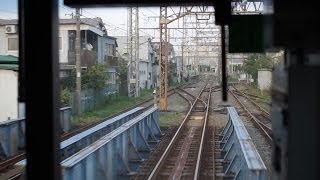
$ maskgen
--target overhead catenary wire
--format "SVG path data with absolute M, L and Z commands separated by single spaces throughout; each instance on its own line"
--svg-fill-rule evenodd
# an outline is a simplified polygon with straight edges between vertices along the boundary
M 115 27 L 117 29 L 121 30 L 125 32 L 127 32 L 127 29 L 124 29 L 115 25 L 110 23 L 106 23 L 107 21 L 103 18 L 99 17 L 106 22 L 103 23 L 109 26 Z M 147 33 L 144 31 L 140 29 L 139 30 L 139 31 L 151 37 L 154 37 L 148 33 Z M 85 12 L 93 16 L 95 17 L 93 18 L 98 18 L 96 16 L 86 10 L 83 10 L 83 12 Z M 87 18 L 91 18 L 84 15 L 81 15 Z
M 105 18 L 101 17 L 100 17 L 103 21 L 104 19 L 104 24 L 110 28 L 107 29 L 111 29 L 113 28 L 119 30 L 124 33 L 127 34 L 127 29 L 120 27 L 105 20 Z M 82 14 L 83 17 L 90 18 L 93 20 L 98 22 L 98 20 L 91 18 L 97 18 L 97 16 L 87 10 L 82 10 L 83 13 Z M 149 21 L 149 17 L 144 13 L 140 10 L 139 9 L 140 14 L 143 16 L 145 16 L 140 18 L 148 22 L 148 24 L 156 28 L 158 28 Z M 158 39 L 159 37 L 155 35 L 157 34 L 152 35 L 149 33 L 147 28 L 146 31 L 139 29 L 139 33 L 140 32 L 148 36 L 153 38 L 154 39 Z M 186 38 L 190 38 L 192 37 L 188 34 L 186 34 L 180 30 L 176 29 L 175 28 L 174 32 L 178 32 L 186 35 Z M 147 10 L 151 12 L 152 14 L 157 15 L 159 15 L 155 13 L 155 12 L 148 8 L 144 8 Z M 59 6 L 67 11 L 74 12 L 68 9 L 63 6 Z M 161 29 L 153 29 L 153 31 L 157 30 L 158 31 Z M 148 20 L 147 21 L 144 17 L 147 17 Z M 92 16 L 94 17 L 88 17 L 88 15 Z M 194 24 L 192 24 L 192 25 L 195 29 Z M 177 42 L 177 40 L 174 41 Z M 192 17 L 188 17 L 190 18 Z M 193 19 L 189 19 L 191 20 Z

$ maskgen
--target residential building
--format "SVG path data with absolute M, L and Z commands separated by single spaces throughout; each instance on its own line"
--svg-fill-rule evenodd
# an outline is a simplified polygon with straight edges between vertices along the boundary
M 239 75 L 241 72 L 242 74 L 241 69 L 242 65 L 243 67 L 243 63 L 245 59 L 239 58 L 232 58 L 228 59 L 228 67 L 227 67 L 229 75 Z
M 118 74 L 117 71 L 118 64 L 117 49 L 117 43 L 116 38 L 109 36 L 102 22 L 101 18 L 80 18 L 80 35 L 81 49 L 80 51 L 81 67 L 83 71 L 98 63 L 107 63 L 108 67 L 107 72 L 110 77 L 105 88 L 105 94 L 114 94 L 118 92 L 117 83 Z M 62 85 L 62 87 L 67 86 L 68 78 L 71 74 L 72 70 L 75 70 L 76 58 L 75 50 L 76 48 L 76 19 L 60 19 L 59 22 L 58 32 L 59 60 L 60 69 L 59 74 Z M 0 119 L 9 117 L 12 118 L 17 118 L 17 110 L 18 106 L 24 107 L 24 105 L 17 104 L 17 71 L 9 70 L 2 70 L 1 68 L 0 80 L 2 84 L 0 92 L 3 94 L 9 94 L 8 96 L 1 98 L 0 107 Z M 18 59 L 18 20 L 8 20 L 0 19 L 0 55 Z M 86 89 L 82 89 L 81 93 L 85 94 Z M 9 85 L 3 86 L 4 82 Z M 86 101 L 87 97 L 81 100 Z M 41 42 L 39 42 L 39 46 L 41 46 Z
M 109 64 L 109 72 L 111 77 L 112 83 L 115 83 L 116 75 L 116 71 L 115 67 L 117 67 L 118 58 L 116 54 L 117 48 L 117 43 L 116 38 L 109 36 L 104 26 L 101 18 L 80 18 L 80 33 L 81 51 L 80 56 L 82 69 L 85 69 L 95 64 L 105 62 Z M 76 41 L 76 19 L 59 19 L 59 53 L 60 75 L 61 78 L 67 77 L 71 70 L 75 68 L 76 57 L 75 53 Z M 18 56 L 18 33 L 17 20 L 8 20 L 0 19 L 0 40 L 0 55 L 9 55 Z
M 241 74 L 241 67 L 242 67 L 245 60 L 247 60 L 248 56 L 248 54 L 242 53 L 227 53 L 227 71 L 230 76 L 236 75 L 236 76 Z
M 106 62 L 109 66 L 108 71 L 111 80 L 110 83 L 115 83 L 116 76 L 116 72 L 115 68 L 118 64 L 118 57 L 116 56 L 117 44 L 116 38 L 110 36 L 109 37 L 101 19 L 102 18 L 81 18 L 80 30 L 81 52 L 80 58 L 81 60 L 81 67 L 86 68 L 98 63 L 102 63 Z M 76 19 L 60 19 L 59 34 L 59 49 L 60 63 L 61 71 L 70 69 L 70 67 L 74 68 L 76 60 L 75 53 L 76 23 Z M 63 77 L 63 75 L 60 76 Z
M 5 121 L 9 119 L 15 119 L 19 117 L 18 104 L 18 59 L 16 56 L 8 55 L 0 55 L 0 100 L 1 98 L 0 105 L 0 122 Z
M 167 43 L 168 51 L 168 66 L 170 74 L 168 74 L 169 77 L 171 81 L 176 82 L 180 82 L 182 74 L 183 65 L 182 58 L 177 59 L 176 56 L 176 54 L 173 46 L 171 43 Z M 157 54 L 157 57 L 160 58 L 160 42 L 154 42 L 153 44 Z M 160 67 L 161 66 L 157 65 L 156 69 L 158 69 L 157 72 L 158 72 L 157 77 L 158 77 L 156 82 L 159 87 L 160 79 L 159 78 Z
M 144 88 L 149 89 L 154 86 L 155 81 L 154 80 L 153 69 L 152 64 L 154 63 L 155 59 L 155 53 L 153 45 L 150 38 L 147 36 L 140 36 L 139 39 L 139 82 L 140 88 Z M 129 51 L 128 46 L 128 37 L 126 36 L 116 36 L 118 44 L 118 51 L 120 55 L 128 60 L 129 56 L 128 55 Z
M 18 47 L 19 49 L 18 42 L 18 33 L 17 20 L 8 20 L 0 19 L 0 40 L 1 38 L 0 45 L 0 55 L 10 55 L 18 57 Z
M 183 60 L 182 56 L 176 56 L 176 65 L 177 77 L 177 81 L 180 82 L 181 82 L 183 74 L 183 70 L 185 69 L 183 69 L 184 63 L 183 65 Z

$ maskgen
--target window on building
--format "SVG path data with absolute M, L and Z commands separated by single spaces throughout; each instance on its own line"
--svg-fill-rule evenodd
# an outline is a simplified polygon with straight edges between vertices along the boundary
M 68 31 L 69 39 L 69 44 L 68 42 L 69 46 L 69 50 L 71 51 L 74 51 L 75 49 L 75 45 L 76 31 L 72 30 L 70 30 Z
M 106 54 L 109 56 L 115 56 L 115 49 L 113 44 L 106 44 Z
M 8 50 L 10 51 L 14 51 L 18 50 L 18 38 L 8 38 Z
M 62 39 L 63 38 L 59 37 L 59 50 L 62 50 Z

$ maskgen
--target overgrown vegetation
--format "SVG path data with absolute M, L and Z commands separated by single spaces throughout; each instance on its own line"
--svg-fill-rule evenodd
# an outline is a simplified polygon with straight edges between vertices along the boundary
M 96 90 L 104 88 L 106 85 L 106 83 L 109 78 L 109 76 L 107 72 L 107 65 L 105 64 L 98 64 L 88 68 L 88 69 L 86 73 L 83 73 L 82 78 L 82 87 L 86 89 L 89 88 L 96 89 Z
M 120 79 L 127 79 L 128 65 L 128 61 L 127 61 L 123 58 L 119 58 L 119 67 Z
M 165 127 L 176 126 L 180 125 L 180 124 L 183 119 L 181 114 L 176 112 L 161 112 L 160 114 L 160 118 L 159 123 L 160 127 Z
M 168 85 L 172 85 L 174 83 L 173 79 L 172 75 L 173 77 L 173 72 L 174 64 L 172 60 L 173 59 L 169 60 L 168 65 L 169 68 L 167 76 L 169 77 L 167 77 L 168 79 Z
M 153 97 L 152 93 L 154 89 L 142 89 L 140 92 L 140 97 L 137 98 L 133 97 L 129 97 L 121 95 L 118 97 L 116 101 L 110 101 L 98 107 L 93 110 L 89 110 L 84 112 L 79 116 L 75 116 L 74 115 L 72 125 L 77 126 L 88 123 L 89 122 L 93 122 L 101 120 L 113 114 L 117 113 L 134 105 L 140 102 L 144 101 Z M 169 117 L 171 116 L 172 118 L 179 117 L 177 116 L 171 115 L 165 116 L 164 122 L 163 126 L 170 124 L 170 122 L 167 122 Z M 171 88 L 176 87 L 182 83 L 174 83 L 169 87 Z M 158 88 L 157 91 L 158 93 Z
M 132 97 L 133 98 L 130 98 L 126 96 L 119 96 L 119 98 L 115 101 L 110 101 L 101 106 L 94 109 L 95 110 L 90 110 L 86 111 L 79 116 L 74 116 L 72 124 L 76 126 L 88 123 L 89 122 L 93 122 L 101 120 L 111 115 L 119 112 L 136 104 L 143 101 L 153 97 L 152 93 L 153 89 L 145 90 L 145 89 L 140 91 L 140 97 L 136 98 Z
M 234 76 L 228 76 L 228 83 L 238 82 L 238 79 Z
M 252 75 L 252 77 L 257 83 L 258 71 L 258 70 L 264 68 L 271 69 L 273 65 L 272 62 L 271 58 L 265 54 L 251 54 L 248 58 L 248 60 L 244 61 L 244 63 L 242 69 L 245 73 Z
M 127 80 L 128 76 L 127 78 L 128 68 L 128 61 L 127 61 L 123 58 L 119 58 L 119 70 L 120 76 L 119 74 L 120 84 L 120 94 L 124 96 L 128 95 L 127 94 L 127 84 L 128 84 Z
M 70 91 L 74 91 L 75 90 L 76 82 L 76 70 L 74 69 L 72 69 L 67 76 L 67 77 L 61 79 L 60 84 L 62 89 L 66 89 L 66 88 L 70 90 Z
M 106 87 L 106 83 L 109 78 L 109 76 L 107 70 L 107 65 L 105 64 L 98 64 L 88 68 L 86 71 L 82 70 L 81 87 L 83 89 L 90 89 L 99 90 L 105 87 Z M 61 106 L 68 105 L 70 105 L 71 92 L 75 91 L 76 83 L 76 70 L 72 69 L 69 74 L 68 77 L 62 79 L 61 82 L 60 100 L 60 102 Z
M 62 89 L 60 95 L 60 107 L 62 107 L 69 106 L 70 104 L 71 97 L 71 93 L 70 93 L 69 89 L 65 88 L 66 89 Z
M 261 106 L 268 111 L 270 111 L 271 97 L 271 92 L 266 90 L 262 91 L 256 87 L 255 86 L 251 86 L 246 84 L 241 84 L 237 85 L 237 88 L 243 92 L 251 98 Z

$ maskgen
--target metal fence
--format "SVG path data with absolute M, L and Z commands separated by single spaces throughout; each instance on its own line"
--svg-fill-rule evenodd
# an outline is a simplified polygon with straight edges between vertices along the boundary
M 138 107 L 131 110 L 121 114 L 117 116 L 107 120 L 74 136 L 61 142 L 60 146 L 61 156 L 61 160 L 63 160 L 69 157 L 87 146 L 93 143 L 99 139 L 103 136 L 109 133 L 117 128 L 123 124 L 127 122 L 141 114 L 143 112 L 144 108 L 140 107 Z
M 21 119 L 16 119 L 0 122 L 0 159 L 3 158 L 7 158 L 15 155 L 18 154 L 19 150 L 23 150 L 25 146 L 25 119 L 23 118 L 19 118 Z
M 81 153 L 82 150 L 94 143 L 107 134 L 110 133 L 124 124 L 135 118 L 143 113 L 144 109 L 145 108 L 139 107 L 138 107 L 131 110 L 104 121 L 92 127 L 65 140 L 60 143 L 60 147 L 61 161 L 62 161 L 77 153 Z M 20 168 L 24 168 L 26 164 L 26 159 L 21 160 L 15 165 L 22 167 Z
M 89 89 L 83 90 L 81 92 L 81 112 L 84 112 L 85 110 L 89 110 L 101 105 L 109 101 L 116 99 L 119 93 L 119 85 L 117 84 L 108 84 L 106 87 L 100 90 Z M 75 93 L 71 93 L 71 106 L 73 111 L 73 115 L 75 112 Z
M 71 128 L 72 116 L 72 108 L 70 107 L 62 107 L 64 108 L 60 108 L 60 123 L 61 131 L 62 129 L 63 133 L 65 133 L 69 132 Z
M 138 171 L 138 165 L 142 163 L 148 156 L 152 148 L 151 144 L 155 144 L 159 139 L 162 134 L 158 125 L 159 111 L 157 107 L 153 107 L 130 121 L 127 122 L 103 137 L 94 143 L 88 146 L 72 156 L 61 162 L 61 165 L 63 173 L 63 179 L 67 180 L 104 179 L 129 179 Z
M 226 177 L 233 177 L 233 179 L 242 180 L 263 180 L 267 179 L 267 171 L 266 167 L 259 154 L 246 129 L 240 118 L 237 113 L 234 107 L 228 107 L 228 121 L 221 134 L 220 135 L 220 147 L 222 150 L 221 156 L 222 154 L 223 168 L 223 172 Z
M 0 159 L 2 158 L 6 158 L 11 157 L 18 154 L 20 150 L 22 152 L 25 148 L 25 131 L 26 125 L 25 118 L 20 118 L 18 119 L 14 119 L 6 121 L 0 122 Z M 60 116 L 61 130 L 65 133 L 69 132 L 71 128 L 71 119 L 72 121 L 71 112 L 71 107 L 63 107 L 65 108 L 60 108 Z

